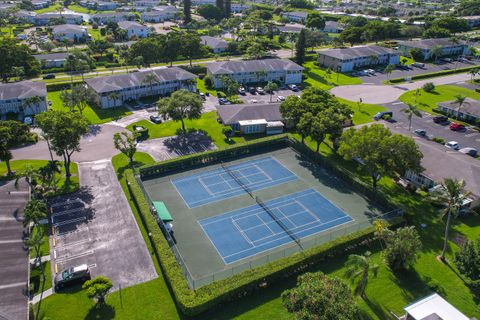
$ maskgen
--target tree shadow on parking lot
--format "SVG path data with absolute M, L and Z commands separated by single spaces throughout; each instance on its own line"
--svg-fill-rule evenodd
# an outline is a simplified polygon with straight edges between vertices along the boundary
M 88 320 L 99 319 L 103 320 L 114 319 L 116 314 L 115 308 L 114 307 L 107 304 L 95 304 L 95 305 L 91 307 L 84 319 Z
M 172 152 L 179 155 L 183 155 L 210 150 L 214 149 L 214 145 L 210 137 L 201 131 L 195 130 L 196 131 L 191 131 L 186 134 L 182 134 L 168 138 L 163 141 L 164 146 L 167 148 L 168 152 Z

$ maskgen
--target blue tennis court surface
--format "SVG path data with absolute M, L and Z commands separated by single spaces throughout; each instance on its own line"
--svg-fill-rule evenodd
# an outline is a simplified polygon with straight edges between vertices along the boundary
M 245 192 L 238 182 L 227 172 L 222 168 L 204 172 L 181 178 L 173 179 L 172 182 L 189 208 L 193 208 L 213 202 L 244 194 Z M 297 176 L 286 168 L 272 157 L 267 157 L 243 162 L 239 164 L 228 166 L 228 169 L 245 185 L 252 191 L 259 190 L 297 179 Z
M 256 204 L 216 216 L 200 220 L 199 223 L 219 253 L 225 263 L 228 264 L 294 241 L 283 229 L 266 211 Z M 281 221 L 297 238 L 303 238 L 345 223 L 353 221 L 353 219 L 315 190 L 311 188 L 264 202 L 273 213 L 275 217 Z

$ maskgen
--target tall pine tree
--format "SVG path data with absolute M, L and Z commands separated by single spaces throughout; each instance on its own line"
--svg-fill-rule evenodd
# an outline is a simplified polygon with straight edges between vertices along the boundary
M 187 24 L 191 22 L 191 0 L 184 0 L 183 12 L 184 14 L 184 24 Z
M 306 41 L 306 33 L 305 29 L 302 29 L 297 40 L 296 45 L 295 47 L 296 51 L 295 55 L 296 61 L 299 65 L 303 65 L 305 61 Z
M 224 5 L 224 12 L 225 18 L 229 18 L 231 14 L 231 0 L 225 0 Z

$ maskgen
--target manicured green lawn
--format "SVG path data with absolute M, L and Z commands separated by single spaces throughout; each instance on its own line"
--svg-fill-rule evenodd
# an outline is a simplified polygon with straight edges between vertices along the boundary
M 33 11 L 38 14 L 44 13 L 55 12 L 60 8 L 63 8 L 63 5 L 59 3 L 54 4 L 46 8 L 44 8 L 37 10 Z
M 320 68 L 314 64 L 314 61 L 309 61 L 303 65 L 305 69 L 304 72 L 308 77 L 304 82 L 306 86 L 311 86 L 322 89 L 328 90 L 335 86 L 348 85 L 352 85 L 361 84 L 362 80 L 359 78 L 349 76 L 342 73 L 337 73 L 332 71 L 329 75 L 326 69 Z
M 56 174 L 57 184 L 57 193 L 60 194 L 73 192 L 79 188 L 78 168 L 76 163 L 72 162 L 70 169 L 72 175 L 70 178 L 70 183 L 68 184 L 66 183 L 65 170 L 63 166 L 63 162 L 61 162 L 61 174 Z M 24 170 L 29 167 L 35 170 L 39 169 L 47 165 L 48 161 L 46 160 L 12 160 L 10 162 L 11 170 L 16 172 L 17 175 L 21 175 Z M 0 180 L 4 180 L 7 179 L 6 174 L 7 170 L 4 162 L 0 162 Z M 10 180 L 13 177 L 9 177 Z
M 49 236 L 50 232 L 48 224 L 44 224 L 46 225 L 40 225 L 33 229 L 33 234 L 34 234 L 38 233 L 37 228 L 40 227 L 42 231 L 44 241 L 40 247 L 40 256 L 46 256 L 50 254 L 49 240 Z M 35 257 L 36 254 L 34 249 L 30 247 L 30 256 L 31 258 Z
M 222 132 L 222 125 L 216 121 L 217 116 L 215 112 L 203 113 L 200 119 L 192 120 L 185 120 L 185 126 L 187 130 L 197 130 L 202 131 L 211 138 L 217 147 L 221 147 L 236 143 L 244 142 L 246 138 L 242 137 L 233 137 L 231 142 L 226 141 L 224 134 Z M 176 135 L 181 131 L 181 122 L 168 121 L 160 124 L 154 124 L 146 120 L 142 120 L 127 126 L 127 129 L 132 130 L 134 125 L 148 128 L 149 132 L 149 139 L 159 138 Z
M 42 292 L 47 290 L 52 287 L 52 277 L 50 261 L 48 261 L 43 263 L 44 273 L 45 277 L 45 281 L 42 281 L 41 271 L 40 266 L 33 268 L 30 273 L 30 282 L 33 286 L 33 291 L 34 295 L 36 295 Z
M 83 112 L 83 114 L 91 124 L 101 124 L 115 120 L 133 113 L 126 108 L 121 107 L 106 109 L 87 107 Z M 55 110 L 60 110 L 69 111 L 69 108 L 63 106 L 63 103 L 60 97 L 61 91 L 55 91 L 47 93 L 47 99 L 52 101 L 52 105 L 51 108 Z
M 405 103 L 415 104 L 421 109 L 427 112 L 431 113 L 433 109 L 437 108 L 438 103 L 443 102 L 454 100 L 456 95 L 460 95 L 475 99 L 480 101 L 480 93 L 462 87 L 451 85 L 440 85 L 435 88 L 435 91 L 428 93 L 422 90 L 423 89 L 418 90 L 419 94 L 416 98 L 416 90 L 409 91 L 400 96 L 400 100 Z
M 91 10 L 89 9 L 76 4 L 70 4 L 68 7 L 69 10 L 75 11 L 79 13 L 85 13 L 89 14 L 92 13 L 92 14 L 97 12 L 95 10 Z
M 210 95 L 217 96 L 217 91 L 215 90 L 208 89 L 206 88 L 204 79 L 197 78 L 197 87 L 198 91 L 204 93 L 208 92 Z
M 358 102 L 354 102 L 349 100 L 347 100 L 340 98 L 336 98 L 341 102 L 346 104 L 350 106 L 353 112 L 352 120 L 354 125 L 357 125 L 372 122 L 373 120 L 373 116 L 378 112 L 387 110 L 386 108 L 380 105 L 366 104 L 365 103 L 359 104 Z
M 104 38 L 105 37 L 100 34 L 100 29 L 98 29 L 88 28 L 87 30 L 90 35 L 91 35 L 94 40 L 100 40 Z
M 416 227 L 422 239 L 423 247 L 416 262 L 411 270 L 397 274 L 392 273 L 383 263 L 383 255 L 378 242 L 358 248 L 353 253 L 363 254 L 368 250 L 373 252 L 372 260 L 380 265 L 378 276 L 370 279 L 366 292 L 369 299 L 365 301 L 360 298 L 355 298 L 366 319 L 384 320 L 390 318 L 389 314 L 390 310 L 401 316 L 404 306 L 432 292 L 426 284 L 429 278 L 440 284 L 442 296 L 469 317 L 480 317 L 480 311 L 473 295 L 454 271 L 455 267 L 450 268 L 437 260 L 436 256 L 441 253 L 444 225 L 439 213 L 425 198 L 423 194 L 412 194 L 407 192 L 388 178 L 382 178 L 378 186 L 391 201 L 405 208 L 409 224 Z M 176 309 L 162 276 L 157 279 L 110 294 L 107 298 L 107 307 L 94 308 L 92 302 L 88 300 L 84 292 L 74 288 L 71 292 L 51 295 L 42 302 L 42 310 L 46 316 L 56 319 L 70 319 L 74 318 L 97 319 L 109 318 L 128 319 L 185 319 Z M 266 289 L 256 292 L 249 296 L 215 308 L 210 312 L 194 318 L 199 320 L 226 319 L 294 319 L 282 306 L 280 296 L 283 291 L 295 285 L 295 279 L 289 278 L 269 285 Z M 472 240 L 480 235 L 480 216 L 474 216 L 454 221 L 452 239 L 460 234 Z M 318 271 L 344 278 L 346 255 L 342 255 L 313 266 L 309 271 Z M 328 146 L 322 144 L 321 153 L 350 171 L 361 180 L 370 183 L 368 175 L 358 169 L 356 162 L 348 162 L 336 156 Z M 113 157 L 112 161 L 125 190 L 123 174 L 128 169 L 127 160 L 123 155 Z M 137 154 L 135 160 L 142 163 L 150 163 L 152 159 L 144 154 Z M 451 262 L 457 247 L 451 240 L 447 257 Z M 143 237 L 148 239 L 141 223 L 139 224 Z M 309 145 L 313 145 L 310 139 L 306 139 Z M 138 216 L 134 207 L 134 213 L 138 222 Z M 148 240 L 147 247 L 152 252 Z M 127 197 L 131 203 L 128 193 Z

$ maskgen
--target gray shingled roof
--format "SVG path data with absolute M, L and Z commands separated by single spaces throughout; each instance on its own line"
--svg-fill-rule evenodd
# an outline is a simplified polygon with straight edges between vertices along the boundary
M 48 61 L 55 60 L 62 60 L 66 59 L 69 54 L 65 52 L 59 52 L 57 53 L 42 54 L 34 55 L 34 56 L 37 60 L 41 61 L 42 60 Z
M 129 29 L 134 28 L 132 29 L 141 28 L 146 28 L 146 27 L 134 21 L 120 21 L 122 22 L 118 22 L 118 26 L 123 29 Z
M 300 24 L 287 24 L 283 26 L 279 26 L 278 29 L 281 32 L 290 32 L 297 33 L 301 32 L 301 30 L 305 28 L 305 26 Z
M 220 74 L 230 74 L 244 72 L 269 71 L 285 70 L 296 71 L 300 71 L 304 68 L 290 60 L 286 59 L 266 59 L 264 60 L 257 60 L 235 61 L 230 61 L 214 62 L 206 64 L 206 66 L 211 73 L 215 75 Z
M 75 19 L 82 19 L 84 18 L 80 15 L 76 14 L 68 14 L 50 13 L 45 13 L 43 14 L 38 14 L 36 15 L 36 19 L 52 19 L 56 18 Z
M 396 51 L 388 48 L 382 47 L 375 45 L 370 46 L 364 46 L 345 48 L 334 49 L 324 50 L 318 51 L 318 54 L 333 57 L 342 60 L 351 59 L 361 57 L 367 57 L 372 55 L 391 54 L 397 53 Z
M 264 119 L 268 121 L 282 121 L 282 116 L 280 112 L 280 104 L 275 103 L 273 104 L 259 104 L 243 105 L 245 104 L 237 105 L 223 105 L 217 106 L 217 112 L 223 123 L 229 125 L 237 123 L 240 121 L 249 120 Z
M 228 42 L 222 39 L 214 37 L 208 36 L 201 36 L 200 38 L 203 45 L 205 45 L 213 49 L 219 49 L 217 48 L 223 49 L 227 48 L 228 44 Z
M 461 108 L 461 112 L 464 113 L 480 118 L 480 101 L 469 98 L 466 98 Z M 443 106 L 453 110 L 457 110 L 458 109 L 458 105 L 459 104 L 454 101 L 449 101 L 447 102 L 439 103 L 440 106 Z
M 147 85 L 144 81 L 147 74 L 155 74 L 159 82 L 179 80 L 187 80 L 196 78 L 196 75 L 177 67 L 173 67 L 169 68 L 161 68 L 150 71 L 145 71 L 132 73 L 121 75 L 105 76 L 88 79 L 84 81 L 98 93 L 103 93 L 122 90 L 122 89 L 140 86 Z
M 54 34 L 58 33 L 62 34 L 67 33 L 73 33 L 75 32 L 82 33 L 86 32 L 86 29 L 83 27 L 78 25 L 70 24 L 65 24 L 61 25 L 57 25 L 52 28 L 52 31 Z
M 401 41 L 400 40 L 399 45 L 404 45 L 410 47 L 418 48 L 423 49 L 430 49 L 434 46 L 456 46 L 464 43 L 461 40 L 459 43 L 455 43 L 449 39 L 447 38 L 440 38 L 438 39 L 425 39 L 421 40 L 405 41 Z
M 2 100 L 17 99 L 15 98 L 23 99 L 30 98 L 35 96 L 44 97 L 47 95 L 46 88 L 46 84 L 43 82 L 21 81 L 23 82 L 0 84 L 0 101 Z

